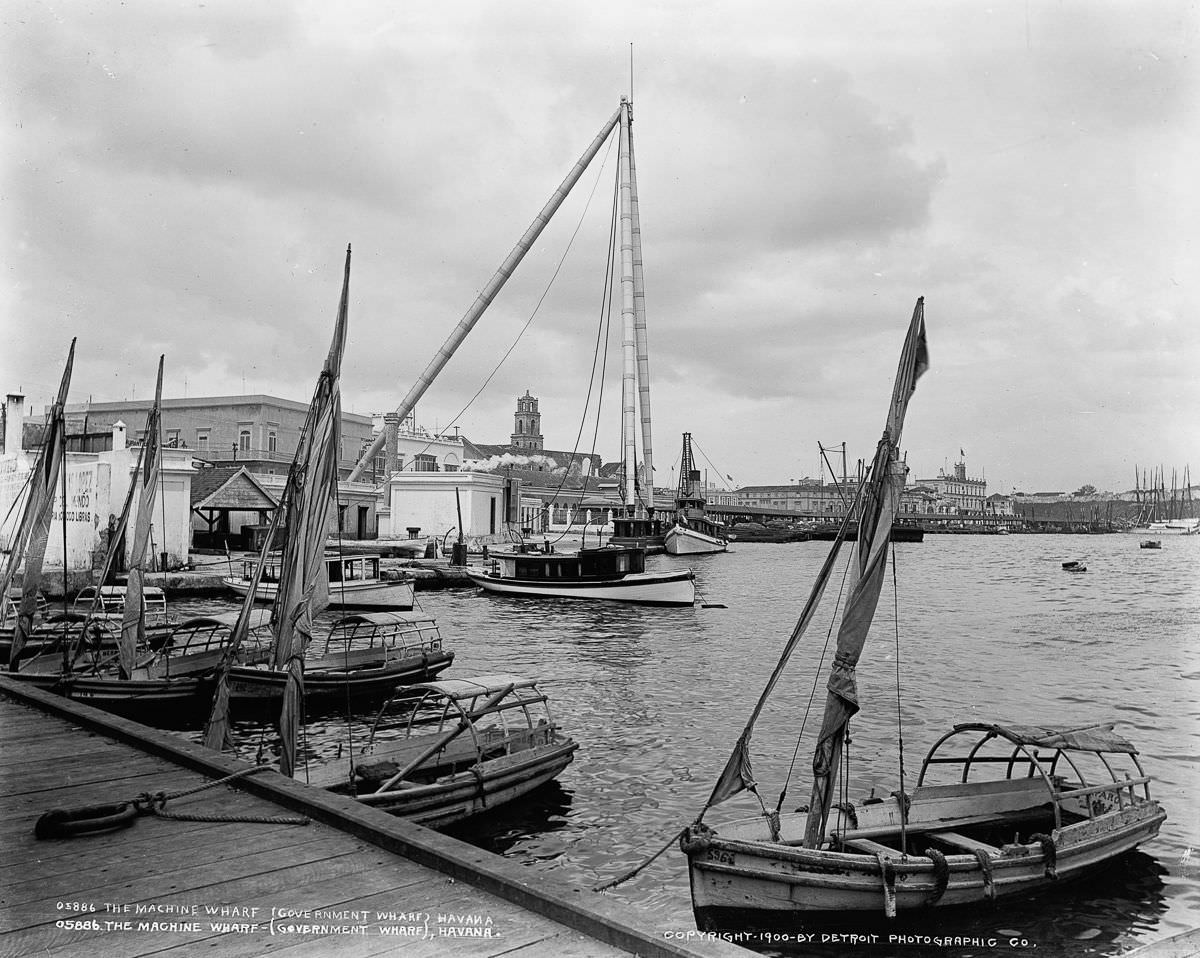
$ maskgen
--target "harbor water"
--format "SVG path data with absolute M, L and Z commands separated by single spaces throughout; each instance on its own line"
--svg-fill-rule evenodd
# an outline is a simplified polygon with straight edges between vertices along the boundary
M 900 544 L 858 672 L 863 711 L 851 723 L 851 796 L 886 795 L 901 787 L 897 731 L 904 737 L 904 789 L 911 792 L 925 752 L 942 733 L 961 722 L 1072 725 L 1108 721 L 1134 743 L 1168 817 L 1158 838 L 1102 875 L 1049 889 L 1038 897 L 957 911 L 935 911 L 891 925 L 903 940 L 855 946 L 862 953 L 920 955 L 1034 954 L 1041 956 L 1111 955 L 1200 926 L 1200 537 L 1166 537 L 1161 550 L 1140 550 L 1137 536 L 930 536 L 922 543 Z M 452 833 L 570 885 L 591 887 L 618 876 L 671 842 L 663 856 L 608 894 L 640 910 L 668 936 L 694 929 L 685 860 L 670 839 L 700 811 L 792 629 L 829 543 L 734 544 L 726 555 L 649 558 L 651 568 L 693 567 L 706 608 L 658 609 L 603 602 L 496 598 L 468 590 L 417 593 L 418 606 L 436 617 L 456 661 L 445 677 L 507 672 L 543 678 L 558 723 L 581 744 L 574 762 L 557 781 L 517 806 L 455 829 Z M 753 734 L 753 770 L 770 808 L 786 784 L 784 810 L 808 803 L 810 752 L 824 697 L 825 668 L 831 656 L 830 617 L 815 620 Z M 363 743 L 371 715 L 325 717 L 306 726 L 305 756 L 315 764 Z M 239 752 L 250 759 L 273 748 L 271 729 L 238 723 Z M 708 822 L 760 814 L 758 802 L 744 794 L 706 814 Z M 846 954 L 844 945 L 824 946 L 784 945 L 792 953 Z M 837 934 L 866 933 L 868 926 L 849 916 Z M 1082 560 L 1088 572 L 1063 571 L 1067 560 Z

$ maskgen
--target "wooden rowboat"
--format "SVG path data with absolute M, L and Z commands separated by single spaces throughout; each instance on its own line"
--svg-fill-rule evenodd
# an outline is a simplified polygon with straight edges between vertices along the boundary
M 550 712 L 548 700 L 532 680 L 505 674 L 493 674 L 471 678 L 422 683 L 398 691 L 379 711 L 363 755 L 310 773 L 310 783 L 353 795 L 358 801 L 430 827 L 439 827 L 486 812 L 512 801 L 555 778 L 571 762 L 578 744 L 561 733 Z

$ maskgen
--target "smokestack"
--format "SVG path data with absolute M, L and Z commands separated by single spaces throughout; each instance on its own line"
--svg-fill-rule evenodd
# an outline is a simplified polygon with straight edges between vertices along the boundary
M 113 451 L 120 451 L 126 449 L 126 424 L 119 420 L 112 425 L 112 447 Z
M 20 394 L 7 394 L 4 409 L 4 452 L 8 455 L 16 455 L 20 453 L 22 445 L 24 418 L 24 396 Z

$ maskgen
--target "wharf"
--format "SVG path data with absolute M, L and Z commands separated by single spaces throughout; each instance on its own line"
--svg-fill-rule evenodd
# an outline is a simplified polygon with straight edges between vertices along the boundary
M 223 956 L 367 956 L 383 954 L 610 958 L 631 954 L 661 958 L 736 958 L 750 954 L 727 941 L 670 939 L 627 906 L 531 873 L 527 868 L 433 831 L 267 771 L 187 794 L 251 766 L 176 737 L 0 677 L 0 802 L 4 856 L 0 871 L 0 955 L 193 955 L 202 950 Z M 50 809 L 117 803 L 160 790 L 171 796 L 163 811 L 211 818 L 308 816 L 310 824 L 184 820 L 155 815 L 138 816 L 130 827 L 84 838 L 37 840 L 32 832 L 37 818 Z

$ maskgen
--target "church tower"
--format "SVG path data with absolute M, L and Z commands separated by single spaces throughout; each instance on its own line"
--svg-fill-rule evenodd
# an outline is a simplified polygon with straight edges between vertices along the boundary
M 536 450 L 543 450 L 543 438 L 540 427 L 540 414 L 538 410 L 538 398 L 532 397 L 528 390 L 523 397 L 518 397 L 515 418 L 514 431 L 511 436 L 511 445 L 518 448 Z

